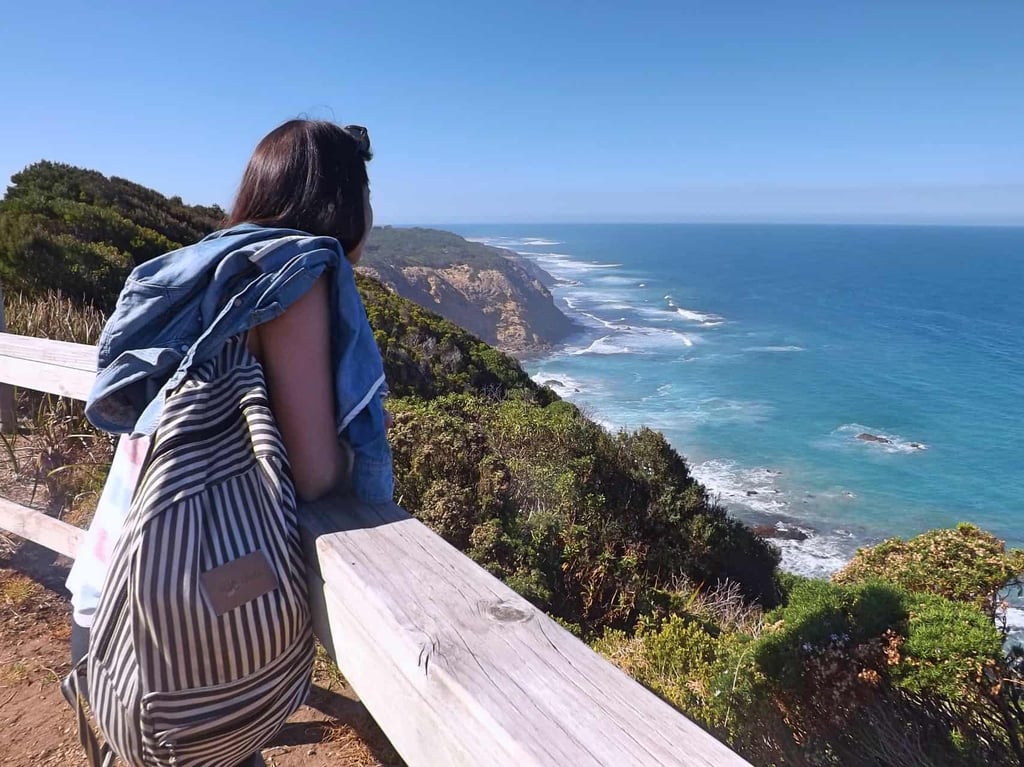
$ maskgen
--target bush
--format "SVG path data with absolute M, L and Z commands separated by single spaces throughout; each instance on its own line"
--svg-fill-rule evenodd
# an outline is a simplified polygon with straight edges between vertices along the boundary
M 1002 677 L 999 668 L 1003 660 L 1002 639 L 992 620 L 974 607 L 929 594 L 915 594 L 909 600 L 909 621 L 899 660 L 891 669 L 892 678 L 897 685 L 913 693 L 943 696 L 951 701 L 960 701 L 988 694 L 993 683 Z
M 224 214 L 218 207 L 184 206 L 179 199 L 169 199 L 156 192 L 123 179 L 108 178 L 96 172 L 44 161 L 33 165 L 14 175 L 6 196 L 0 204 L 0 278 L 5 286 L 37 295 L 55 289 L 79 302 L 90 303 L 106 311 L 111 310 L 130 270 L 138 263 L 201 238 L 217 227 Z
M 881 582 L 870 582 L 849 587 L 838 586 L 822 580 L 804 579 L 792 585 L 786 605 L 766 614 L 765 622 L 776 628 L 762 636 L 755 649 L 755 658 L 761 671 L 782 690 L 812 697 L 819 691 L 812 689 L 814 660 L 840 649 L 858 647 L 873 640 L 880 641 L 887 631 L 902 631 L 908 615 L 904 602 L 907 594 Z M 853 680 L 866 668 L 850 668 L 849 685 L 857 686 Z M 842 695 L 845 691 L 829 691 L 830 696 Z
M 721 736 L 737 734 L 739 719 L 748 716 L 753 700 L 751 690 L 757 675 L 749 650 L 749 645 L 740 634 L 715 632 L 688 616 L 673 615 L 657 627 L 642 623 L 632 637 L 618 630 L 607 630 L 593 648 L 607 656 L 638 681 L 647 686 L 668 702 Z
M 836 583 L 854 583 L 873 578 L 885 580 L 910 591 L 935 594 L 954 601 L 970 603 L 994 617 L 998 591 L 1010 582 L 1017 581 L 1024 572 L 1024 550 L 1007 550 L 1002 540 L 970 524 L 960 524 L 954 529 L 933 530 L 908 540 L 893 537 L 873 547 L 859 550 L 851 562 L 833 577 Z
M 611 626 L 630 629 L 643 614 L 661 614 L 663 589 L 683 578 L 711 584 L 728 579 L 736 580 L 745 595 L 771 605 L 776 598 L 775 569 L 779 557 L 774 549 L 712 503 L 662 436 L 648 430 L 612 436 L 569 403 L 555 402 L 545 407 L 530 397 L 514 394 L 501 401 L 472 395 L 448 395 L 425 403 L 414 399 L 394 400 L 392 441 L 400 503 L 450 541 L 544 609 L 589 633 Z

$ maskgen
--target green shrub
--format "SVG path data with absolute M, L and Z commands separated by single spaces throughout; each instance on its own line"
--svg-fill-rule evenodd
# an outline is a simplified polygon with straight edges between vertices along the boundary
M 1004 541 L 970 524 L 960 524 L 954 529 L 933 530 L 908 540 L 893 537 L 873 547 L 859 550 L 851 562 L 834 576 L 836 583 L 853 583 L 871 578 L 882 579 L 910 591 L 936 594 L 955 601 L 971 603 L 993 616 L 996 605 L 995 595 L 1002 587 L 1024 574 L 1024 550 L 1006 550 Z
M 761 637 L 756 647 L 755 658 L 762 672 L 782 689 L 789 691 L 804 691 L 809 671 L 808 660 L 837 648 L 853 648 L 874 640 L 880 640 L 886 631 L 901 631 L 907 620 L 906 593 L 889 585 L 875 581 L 853 586 L 838 586 L 822 580 L 806 579 L 792 584 L 787 604 L 767 614 L 764 620 L 777 628 Z
M 894 683 L 913 693 L 941 696 L 953 701 L 976 697 L 1001 676 L 999 668 L 1003 660 L 1002 639 L 992 620 L 974 607 L 934 595 L 915 594 L 908 600 L 909 618 L 905 641 L 901 646 L 900 661 L 890 670 Z
M 224 214 L 218 207 L 186 206 L 177 198 L 168 199 L 156 192 L 123 179 L 108 178 L 96 172 L 44 161 L 33 165 L 14 175 L 4 200 L 0 204 L 0 279 L 6 287 L 36 295 L 55 289 L 79 302 L 88 302 L 106 311 L 111 310 L 129 271 L 138 263 L 201 238 L 217 227 Z
M 682 578 L 710 584 L 733 578 L 748 596 L 769 605 L 776 597 L 775 570 L 778 559 L 775 550 L 712 503 L 662 436 L 648 430 L 612 435 L 567 403 L 555 402 L 545 407 L 531 398 L 514 394 L 502 400 L 469 395 L 448 395 L 429 401 L 398 399 L 391 402 L 396 422 L 392 434 L 397 490 L 402 505 L 541 607 L 590 633 L 609 626 L 629 628 L 643 615 L 660 612 L 662 589 Z

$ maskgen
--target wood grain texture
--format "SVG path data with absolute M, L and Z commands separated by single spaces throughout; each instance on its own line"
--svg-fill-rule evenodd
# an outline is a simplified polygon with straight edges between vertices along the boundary
M 0 529 L 6 530 L 71 558 L 75 557 L 80 542 L 85 531 L 72 525 L 49 516 L 42 512 L 5 499 L 0 498 Z
M 318 610 L 319 634 L 331 636 L 336 662 L 410 767 L 422 765 L 645 765 L 730 766 L 748 763 L 597 654 L 397 506 L 368 506 L 349 499 L 323 501 L 302 507 L 301 518 L 307 548 L 321 570 L 311 575 L 316 601 L 326 609 Z
M 331 498 L 300 507 L 300 519 L 309 560 L 311 606 L 318 635 L 373 716 L 410 767 L 493 767 L 678 765 L 682 767 L 739 767 L 748 763 L 586 646 L 521 597 L 394 504 L 370 506 L 348 499 Z M 0 381 L 84 400 L 95 372 L 94 347 L 0 334 Z M 0 526 L 73 558 L 83 531 L 14 502 L 0 500 Z
M 96 366 L 96 350 L 93 346 L 29 337 L 0 332 L 0 382 L 35 390 L 85 400 L 95 378 Z

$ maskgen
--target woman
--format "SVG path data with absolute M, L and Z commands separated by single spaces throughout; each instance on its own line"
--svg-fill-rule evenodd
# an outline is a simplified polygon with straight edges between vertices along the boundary
M 86 407 L 88 418 L 101 429 L 142 438 L 162 434 L 164 405 L 187 380 L 241 340 L 262 369 L 271 412 L 285 450 L 295 495 L 310 501 L 344 485 L 366 502 L 390 501 L 394 485 L 385 429 L 383 366 L 351 273 L 373 224 L 365 163 L 371 158 L 369 137 L 362 127 L 295 119 L 275 129 L 258 144 L 249 162 L 224 229 L 193 245 L 149 261 L 133 270 L 99 343 L 99 373 Z M 95 613 L 109 636 L 110 611 L 101 604 L 101 588 L 128 513 L 141 459 L 140 439 L 122 439 L 94 520 L 68 581 L 75 610 L 71 650 L 76 667 L 85 654 L 109 653 L 106 641 L 98 650 L 88 632 Z M 229 633 L 223 647 L 245 642 Z M 142 467 L 141 488 L 151 478 Z M 191 581 L 207 575 L 196 571 Z

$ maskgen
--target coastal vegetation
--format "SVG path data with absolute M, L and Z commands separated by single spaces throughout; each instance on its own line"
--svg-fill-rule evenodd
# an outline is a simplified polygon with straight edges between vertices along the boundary
M 556 307 L 548 289 L 554 279 L 528 259 L 520 258 L 510 251 L 467 240 L 453 233 L 423 228 L 397 228 L 384 226 L 376 228 L 365 247 L 359 270 L 379 280 L 391 290 L 421 306 L 426 307 L 461 326 L 488 343 L 518 354 L 533 353 L 549 348 L 579 328 Z
M 1024 764 L 1024 654 L 1005 648 L 1003 589 L 1020 586 L 1024 555 L 970 524 L 887 541 L 861 552 L 830 580 L 809 580 L 780 572 L 777 549 L 728 514 L 692 475 L 684 459 L 653 429 L 612 433 L 529 377 L 516 361 L 464 330 L 361 275 L 358 281 L 388 374 L 398 500 L 406 509 L 661 696 L 758 765 L 910 766 Z M 222 210 L 188 205 L 128 181 L 53 163 L 39 163 L 16 175 L 0 208 L 0 276 L 10 331 L 93 344 L 128 270 L 135 264 L 216 229 Z M 27 479 L 46 483 L 65 518 L 86 525 L 109 460 L 111 441 L 84 422 L 79 405 L 20 391 L 18 403 L 23 434 L 5 437 L 0 453 Z M 445 255 L 424 245 L 425 251 L 401 254 L 427 269 L 444 267 Z M 33 460 L 18 460 L 17 439 L 33 447 Z

